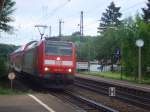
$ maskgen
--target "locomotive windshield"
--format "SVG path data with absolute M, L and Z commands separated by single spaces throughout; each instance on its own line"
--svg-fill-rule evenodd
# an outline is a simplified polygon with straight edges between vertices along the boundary
M 71 56 L 72 54 L 72 44 L 70 43 L 54 42 L 49 42 L 47 41 L 45 45 L 45 54 L 47 55 L 51 55 L 66 56 Z

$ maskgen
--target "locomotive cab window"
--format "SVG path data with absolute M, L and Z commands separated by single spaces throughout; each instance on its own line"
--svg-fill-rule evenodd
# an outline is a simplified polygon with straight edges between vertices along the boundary
M 47 55 L 51 55 L 66 56 L 71 56 L 72 54 L 72 45 L 69 43 L 50 43 L 46 42 L 45 49 L 45 54 Z

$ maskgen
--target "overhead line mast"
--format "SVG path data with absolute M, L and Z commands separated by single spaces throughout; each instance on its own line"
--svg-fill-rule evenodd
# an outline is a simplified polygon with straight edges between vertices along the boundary
M 59 23 L 59 37 L 62 37 L 62 23 L 64 23 L 60 18 Z
M 81 11 L 80 20 L 80 35 L 82 39 L 83 37 L 83 11 Z

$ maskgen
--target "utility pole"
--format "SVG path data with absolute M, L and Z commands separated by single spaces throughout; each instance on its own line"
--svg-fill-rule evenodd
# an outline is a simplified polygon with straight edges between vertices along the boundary
M 60 18 L 59 23 L 59 37 L 63 36 L 62 35 L 62 23 L 64 23 Z
M 82 39 L 83 37 L 83 11 L 81 11 L 80 20 L 80 35 Z
M 52 34 L 52 30 L 50 25 L 49 27 L 49 36 L 50 38 Z

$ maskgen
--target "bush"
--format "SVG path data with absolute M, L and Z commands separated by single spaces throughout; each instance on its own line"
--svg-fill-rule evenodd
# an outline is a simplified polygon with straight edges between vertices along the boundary
M 4 58 L 0 57 L 0 77 L 2 77 L 6 74 L 7 70 L 6 63 L 5 62 L 6 60 Z

